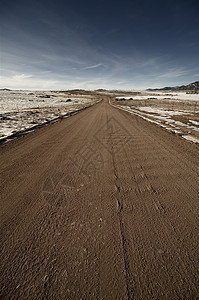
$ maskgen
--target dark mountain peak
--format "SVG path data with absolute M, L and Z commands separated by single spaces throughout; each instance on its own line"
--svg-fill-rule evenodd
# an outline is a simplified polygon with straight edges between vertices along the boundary
M 147 89 L 147 91 L 155 91 L 153 90 L 166 91 L 192 91 L 194 92 L 199 91 L 199 81 L 198 81 L 191 83 L 187 85 L 178 86 L 174 87 L 167 87 L 156 89 Z

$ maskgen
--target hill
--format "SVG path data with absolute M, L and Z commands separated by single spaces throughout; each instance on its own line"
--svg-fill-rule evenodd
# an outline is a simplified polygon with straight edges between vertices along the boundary
M 192 91 L 196 92 L 199 91 L 199 81 L 198 81 L 191 83 L 187 85 L 178 86 L 172 87 L 167 87 L 156 89 L 147 89 L 147 91 L 152 91 L 156 90 L 165 91 Z

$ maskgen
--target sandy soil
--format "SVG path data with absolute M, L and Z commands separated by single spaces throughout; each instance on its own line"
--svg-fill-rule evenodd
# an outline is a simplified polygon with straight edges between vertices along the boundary
M 104 96 L 104 101 L 73 116 L 43 128 L 0 146 L 1 194 L 0 224 L 1 232 L 1 274 L 0 279 L 2 299 L 198 299 L 199 289 L 198 236 L 199 214 L 198 193 L 199 149 L 198 145 L 190 142 L 136 116 L 108 105 L 108 97 Z

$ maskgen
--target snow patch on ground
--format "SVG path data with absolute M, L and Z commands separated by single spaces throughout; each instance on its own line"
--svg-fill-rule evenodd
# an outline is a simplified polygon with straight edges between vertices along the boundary
M 170 100 L 180 100 L 195 101 L 199 101 L 199 94 L 191 94 L 184 92 L 171 92 L 167 93 L 163 92 L 144 92 L 140 95 L 141 94 L 136 95 L 132 95 L 121 97 L 123 96 L 117 97 L 117 99 L 136 100 L 143 100 L 152 99 L 165 100 L 163 99 Z
M 185 139 L 195 142 L 198 140 L 199 134 L 199 124 L 198 120 L 199 114 L 199 94 L 186 92 L 178 92 L 168 91 L 164 92 L 158 91 L 146 91 L 142 92 L 122 93 L 114 96 L 116 101 L 114 106 L 129 112 L 129 113 L 134 114 L 151 123 L 153 123 L 171 132 L 179 135 L 185 137 Z M 187 138 L 189 135 L 190 139 Z
M 199 122 L 193 120 L 189 120 L 189 122 L 195 125 L 199 126 Z
M 0 141 L 5 138 L 14 134 L 36 127 L 37 125 L 46 124 L 51 121 L 66 116 L 70 113 L 77 111 L 83 108 L 91 105 L 99 101 L 99 99 L 93 95 L 76 95 L 64 92 L 50 92 L 33 91 L 35 92 L 27 91 L 0 91 Z
M 143 118 L 144 115 L 145 117 L 145 119 L 149 120 L 154 123 L 158 124 L 162 127 L 167 128 L 169 127 L 160 123 L 162 122 L 158 122 L 158 120 L 163 121 L 165 121 L 165 124 L 172 125 L 171 127 L 173 127 L 178 130 L 181 128 L 174 126 L 176 125 L 187 128 L 188 129 L 194 130 L 199 132 L 199 128 L 195 127 L 196 126 L 191 126 L 187 124 L 183 123 L 179 121 L 176 121 L 170 118 L 170 116 L 175 115 L 179 115 L 178 112 L 174 111 L 169 111 L 169 113 L 168 115 L 168 111 L 166 111 L 158 109 L 154 109 L 149 107 L 147 108 L 148 110 L 145 109 L 145 106 L 143 110 L 146 111 L 150 112 L 154 111 L 156 114 L 158 111 L 164 116 L 160 116 L 155 114 L 149 114 L 141 112 L 140 113 L 136 110 L 131 108 L 132 107 L 128 107 L 127 111 L 135 113 Z M 121 106 L 122 108 L 126 108 L 126 106 Z M 142 111 L 142 108 L 138 108 L 138 109 Z M 182 114 L 181 112 L 180 114 Z M 150 120 L 149 118 L 150 116 Z M 155 120 L 157 121 L 154 121 Z
M 191 141 L 195 143 L 199 143 L 199 138 L 196 138 L 189 135 L 182 135 L 184 136 L 181 136 L 187 140 Z
M 194 126 L 191 126 L 182 122 L 174 120 L 170 117 L 177 115 L 183 115 L 183 112 L 173 111 L 169 111 L 157 108 L 147 107 L 140 107 L 136 109 L 128 106 L 122 105 L 112 105 L 114 106 L 126 111 L 127 111 L 132 114 L 134 114 L 151 123 L 153 123 L 173 133 L 177 134 L 181 136 L 187 140 L 197 143 L 198 143 L 199 139 L 197 137 L 193 137 L 192 135 L 183 134 L 183 128 L 186 130 L 190 130 L 189 134 L 193 132 L 191 131 L 199 132 L 199 128 Z M 195 121 L 191 123 L 195 124 L 193 125 L 198 125 L 196 121 Z M 185 115 L 191 113 L 185 112 L 184 112 Z M 158 115 L 158 113 L 160 114 L 162 115 Z
M 139 107 L 138 109 L 142 111 L 148 112 L 151 113 L 159 114 L 165 116 L 181 115 L 190 114 L 190 112 L 173 110 L 165 110 L 160 108 L 148 107 Z

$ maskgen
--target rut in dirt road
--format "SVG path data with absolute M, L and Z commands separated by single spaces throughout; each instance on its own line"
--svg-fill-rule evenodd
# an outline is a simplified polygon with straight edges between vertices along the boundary
M 198 183 L 199 149 L 197 145 L 188 142 L 138 117 L 108 105 L 108 100 L 104 95 L 104 101 L 75 115 L 1 146 L 0 150 L 1 188 L 1 217 L 0 221 L 1 235 L 1 298 L 6 299 L 162 299 L 197 299 L 199 292 L 198 234 L 199 216 L 198 211 L 199 187 Z

